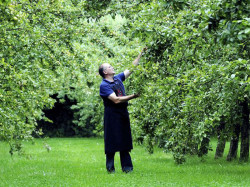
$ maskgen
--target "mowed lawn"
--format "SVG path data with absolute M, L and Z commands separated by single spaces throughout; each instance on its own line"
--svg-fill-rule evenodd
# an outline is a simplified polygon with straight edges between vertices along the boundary
M 105 160 L 103 139 L 97 138 L 52 138 L 45 141 L 52 148 L 49 153 L 44 147 L 44 140 L 36 139 L 34 146 L 29 142 L 24 142 L 24 149 L 27 156 L 19 156 L 15 154 L 13 157 L 10 157 L 8 144 L 4 142 L 0 142 L 0 187 L 11 186 L 18 186 L 22 187 L 31 186 L 122 186 L 149 186 L 147 187 L 156 186 L 250 186 L 250 163 L 239 164 L 237 161 L 233 162 L 229 162 L 225 161 L 225 157 L 218 160 L 213 160 L 214 152 L 210 152 L 203 161 L 195 156 L 187 158 L 187 163 L 180 165 L 176 165 L 171 155 L 165 153 L 160 149 L 155 149 L 155 154 L 149 155 L 142 146 L 135 146 L 131 154 L 134 166 L 134 171 L 128 174 L 122 173 L 120 165 L 119 154 L 116 155 L 115 159 L 116 173 L 112 174 L 107 174 L 105 166 Z M 214 141 L 214 147 L 216 142 Z

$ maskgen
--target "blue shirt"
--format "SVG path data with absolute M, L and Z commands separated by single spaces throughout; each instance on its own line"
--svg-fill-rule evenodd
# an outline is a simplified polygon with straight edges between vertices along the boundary
M 103 80 L 100 85 L 100 95 L 102 98 L 104 102 L 104 106 L 116 105 L 112 102 L 112 101 L 108 99 L 108 96 L 114 92 L 118 98 L 120 96 L 124 96 L 126 95 L 125 90 L 123 83 L 124 79 L 125 81 L 125 76 L 123 72 L 119 74 L 114 76 L 114 78 L 113 76 L 114 82 L 110 82 L 109 80 L 103 79 Z M 125 105 L 127 105 L 127 102 L 125 102 Z M 118 107 L 121 104 L 117 104 Z

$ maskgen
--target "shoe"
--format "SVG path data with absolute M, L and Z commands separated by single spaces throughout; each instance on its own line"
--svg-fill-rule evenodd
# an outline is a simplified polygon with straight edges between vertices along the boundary
M 108 174 L 115 173 L 115 169 L 113 168 L 107 168 L 107 172 L 110 173 Z
M 121 170 L 124 171 L 122 172 L 129 173 L 133 171 L 133 167 L 125 167 Z

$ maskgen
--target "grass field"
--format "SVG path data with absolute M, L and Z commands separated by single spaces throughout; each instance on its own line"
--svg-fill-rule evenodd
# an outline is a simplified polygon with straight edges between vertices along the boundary
M 24 149 L 29 158 L 22 156 L 14 155 L 12 158 L 8 152 L 9 150 L 8 144 L 4 142 L 0 142 L 0 187 L 11 186 L 18 186 L 22 187 L 31 186 L 131 186 L 187 186 L 250 186 L 250 163 L 240 164 L 237 161 L 228 163 L 224 158 L 217 160 L 213 159 L 214 152 L 210 152 L 203 162 L 198 157 L 188 157 L 186 163 L 179 166 L 175 164 L 171 155 L 164 153 L 160 149 L 156 149 L 154 154 L 150 155 L 140 146 L 135 146 L 131 154 L 134 166 L 134 171 L 128 174 L 122 173 L 118 153 L 115 158 L 116 173 L 112 174 L 107 173 L 105 167 L 105 160 L 103 139 L 93 138 L 56 138 L 45 140 L 51 147 L 50 153 L 44 148 L 43 139 L 36 140 L 34 145 L 28 142 L 24 143 Z

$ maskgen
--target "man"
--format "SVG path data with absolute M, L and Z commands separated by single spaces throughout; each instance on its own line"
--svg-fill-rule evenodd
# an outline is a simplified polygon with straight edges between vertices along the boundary
M 124 86 L 122 82 L 126 79 L 131 75 L 132 71 L 127 70 L 115 76 L 115 72 L 113 67 L 109 63 L 105 63 L 99 66 L 99 74 L 104 78 L 100 86 L 100 95 L 103 100 L 105 109 L 104 112 L 104 137 L 106 160 L 106 167 L 108 172 L 111 173 L 115 172 L 114 161 L 114 157 L 116 152 L 120 152 L 120 159 L 123 172 L 127 173 L 133 171 L 133 166 L 129 152 L 133 149 L 131 132 L 129 116 L 127 108 L 129 100 L 136 98 L 139 96 L 138 94 L 126 95 Z M 142 55 L 146 49 L 145 47 L 142 51 L 134 61 L 133 64 L 137 66 Z

